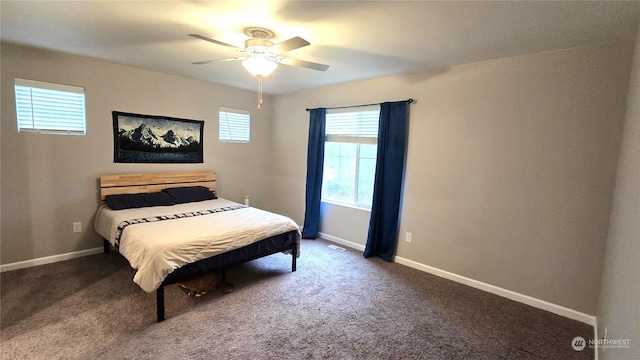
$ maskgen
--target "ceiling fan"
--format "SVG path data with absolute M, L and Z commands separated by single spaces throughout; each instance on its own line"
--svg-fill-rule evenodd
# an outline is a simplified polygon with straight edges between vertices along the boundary
M 244 33 L 251 37 L 244 42 L 244 48 L 242 48 L 197 34 L 189 34 L 189 36 L 234 49 L 244 55 L 228 58 L 218 59 L 193 62 L 193 64 L 200 65 L 220 61 L 227 61 L 242 60 L 245 68 L 254 76 L 267 76 L 273 72 L 278 64 L 282 64 L 306 68 L 314 70 L 325 71 L 330 67 L 328 65 L 283 57 L 283 53 L 310 45 L 309 42 L 297 36 L 275 44 L 270 40 L 275 34 L 268 29 L 256 27 L 250 27 L 244 30 Z
M 273 38 L 274 33 L 268 29 L 257 27 L 249 27 L 244 30 L 244 33 L 251 37 L 244 42 L 244 48 L 242 48 L 198 34 L 188 34 L 189 36 L 223 46 L 232 48 L 244 55 L 234 57 L 194 62 L 192 64 L 201 65 L 221 61 L 231 61 L 242 60 L 242 64 L 245 69 L 254 76 L 258 77 L 259 81 L 259 88 L 258 109 L 260 109 L 262 102 L 262 78 L 269 75 L 277 68 L 278 64 L 288 65 L 321 71 L 325 71 L 330 67 L 328 65 L 284 57 L 283 53 L 310 45 L 309 42 L 297 36 L 275 44 L 268 39 Z

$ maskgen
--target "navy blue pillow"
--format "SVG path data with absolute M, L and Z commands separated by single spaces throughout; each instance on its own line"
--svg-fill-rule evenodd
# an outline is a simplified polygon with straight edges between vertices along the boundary
M 217 199 L 217 196 L 210 190 L 206 187 L 202 186 L 193 186 L 191 187 L 186 187 L 172 188 L 164 189 L 163 192 L 167 193 L 173 200 L 177 204 L 202 201 L 206 200 Z
M 155 193 L 122 194 L 116 195 L 109 195 L 105 197 L 105 202 L 111 209 L 116 210 L 156 206 L 170 206 L 176 204 L 168 194 L 161 192 L 157 192 Z
M 157 192 L 153 193 L 147 193 L 145 198 L 149 206 L 168 206 L 175 205 L 175 203 L 171 197 L 167 194 L 163 192 Z

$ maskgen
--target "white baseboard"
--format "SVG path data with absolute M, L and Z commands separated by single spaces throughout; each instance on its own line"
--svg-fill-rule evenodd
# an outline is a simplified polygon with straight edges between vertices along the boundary
M 102 253 L 104 251 L 103 247 L 98 247 L 100 248 L 95 248 L 62 254 L 50 256 L 23 261 L 0 265 L 0 272 L 2 272 L 14 270 L 52 263 L 86 256 L 91 255 Z
M 365 246 L 360 244 L 342 239 L 331 235 L 320 232 L 318 235 L 321 238 L 338 244 L 346 246 L 350 248 L 358 250 L 363 251 L 365 250 Z
M 475 288 L 522 303 L 562 316 L 588 324 L 595 327 L 596 323 L 596 317 L 568 308 L 529 296 L 469 278 L 404 258 L 395 256 L 394 262 L 422 271 Z M 342 239 L 328 234 L 321 233 L 318 235 L 322 238 L 354 249 L 363 251 L 365 246 Z
M 596 322 L 596 317 L 568 308 L 529 296 L 469 278 L 403 258 L 395 256 L 394 262 L 404 265 L 453 281 L 497 295 L 547 311 L 575 320 L 594 326 Z

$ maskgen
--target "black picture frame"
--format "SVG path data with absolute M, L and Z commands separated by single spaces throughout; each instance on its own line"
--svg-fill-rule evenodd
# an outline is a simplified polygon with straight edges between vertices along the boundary
M 204 121 L 151 115 L 144 115 L 117 111 L 113 111 L 114 163 L 203 163 L 203 135 Z

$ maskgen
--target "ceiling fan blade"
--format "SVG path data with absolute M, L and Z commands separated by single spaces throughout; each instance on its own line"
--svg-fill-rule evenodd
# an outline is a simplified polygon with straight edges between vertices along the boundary
M 281 42 L 273 45 L 268 48 L 268 51 L 276 54 L 280 54 L 309 45 L 311 44 L 307 41 L 297 36 Z
M 279 58 L 278 62 L 287 65 L 300 67 L 321 71 L 326 71 L 329 67 L 329 65 L 328 65 L 301 60 L 300 60 L 288 58 Z
M 236 46 L 232 45 L 213 39 L 197 34 L 187 34 L 192 37 L 210 42 L 219 45 L 236 49 L 237 50 L 243 50 L 243 48 L 240 48 Z
M 237 57 L 218 59 L 209 60 L 194 62 L 192 62 L 192 64 L 199 65 L 208 64 L 213 62 L 230 61 L 243 60 L 247 58 L 245 57 L 239 56 L 241 57 Z

